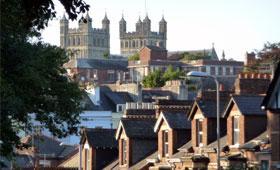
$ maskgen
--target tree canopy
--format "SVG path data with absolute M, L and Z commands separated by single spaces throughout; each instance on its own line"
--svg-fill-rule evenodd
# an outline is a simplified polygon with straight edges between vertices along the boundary
M 128 57 L 128 61 L 136 61 L 140 59 L 139 53 L 135 53 L 135 54 Z
M 47 44 L 40 41 L 40 30 L 46 27 L 49 20 L 55 17 L 56 13 L 53 0 L 1 0 L 1 39 L 0 43 L 1 51 L 0 86 L 1 100 L 0 133 L 1 137 L 0 142 L 0 149 L 1 155 L 7 156 L 11 157 L 14 147 L 21 147 L 19 132 L 24 131 L 31 132 L 34 128 L 32 123 L 31 114 L 35 116 L 35 120 L 40 122 L 46 128 L 55 136 L 62 137 L 77 131 L 77 127 L 79 122 L 78 117 L 81 110 L 80 105 L 80 101 L 82 97 L 82 93 L 77 84 L 68 80 L 63 64 L 68 61 L 65 51 L 58 47 Z M 71 20 L 77 19 L 79 14 L 87 11 L 90 7 L 82 0 L 59 0 L 65 8 L 66 12 Z M 35 42 L 30 40 L 36 39 Z
M 170 64 L 164 73 L 160 70 L 155 70 L 155 71 L 150 73 L 149 75 L 145 76 L 142 83 L 143 83 L 144 87 L 152 88 L 155 87 L 160 87 L 164 86 L 166 81 L 175 80 L 177 80 L 181 78 L 179 77 L 184 75 L 184 73 L 178 69 L 175 70 Z
M 207 55 L 205 55 L 205 54 L 201 52 L 195 53 L 184 52 L 181 56 L 180 58 L 182 58 L 179 60 L 185 60 L 189 61 L 194 60 L 207 59 L 211 59 L 211 56 Z

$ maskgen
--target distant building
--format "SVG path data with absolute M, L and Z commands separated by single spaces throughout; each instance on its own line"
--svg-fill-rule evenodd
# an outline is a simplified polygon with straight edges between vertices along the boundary
M 123 16 L 119 23 L 119 27 L 120 43 L 121 55 L 125 56 L 129 56 L 134 54 L 138 52 L 143 47 L 147 45 L 152 45 L 156 46 L 157 45 L 162 48 L 166 49 L 167 31 L 167 23 L 163 16 L 159 24 L 159 32 L 155 32 L 151 31 L 151 20 L 150 20 L 147 15 L 143 21 L 139 18 L 138 22 L 136 24 L 136 31 L 134 32 L 127 32 L 126 27 L 126 22 Z
M 71 29 L 69 27 L 69 22 L 64 15 L 60 22 L 60 46 L 65 49 L 69 51 L 71 57 L 76 58 L 102 58 L 107 55 L 110 55 L 110 22 L 106 14 L 102 22 L 102 28 L 92 28 L 92 20 L 88 14 L 85 16 L 85 21 L 81 20 L 79 22 L 79 27 Z
M 66 68 L 69 77 L 71 77 L 75 81 L 80 83 L 84 83 L 93 82 L 98 84 L 115 83 L 118 81 L 122 82 L 125 81 L 129 80 L 129 75 L 127 67 L 128 63 L 127 60 L 99 59 L 85 59 L 79 58 L 77 59 L 73 59 L 68 62 L 69 63 L 64 64 L 64 68 Z

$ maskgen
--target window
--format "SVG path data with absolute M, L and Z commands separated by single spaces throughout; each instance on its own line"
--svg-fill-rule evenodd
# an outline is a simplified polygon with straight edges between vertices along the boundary
M 123 106 L 121 105 L 117 105 L 117 112 L 122 112 L 123 110 Z
M 77 45 L 80 45 L 80 37 L 77 37 Z
M 215 67 L 210 67 L 210 73 L 211 75 L 215 75 L 216 74 Z
M 122 162 L 122 165 L 127 164 L 127 149 L 126 140 L 122 139 L 121 141 L 122 149 L 122 160 L 121 158 Z
M 218 67 L 218 74 L 221 75 L 223 74 L 223 67 L 219 66 L 221 67 Z
M 226 75 L 230 75 L 230 67 L 226 67 Z
M 108 70 L 107 73 L 107 80 L 110 81 L 114 81 L 115 79 L 115 71 L 113 70 Z
M 167 131 L 163 131 L 163 157 L 167 157 L 168 155 L 168 131 L 166 130 Z
M 93 39 L 93 45 L 96 46 L 96 39 Z
M 234 116 L 233 119 L 233 144 L 236 145 L 234 144 L 239 144 L 239 130 L 240 132 L 239 125 L 239 117 L 238 116 Z
M 199 147 L 203 146 L 203 140 L 202 142 L 203 136 L 203 132 L 202 125 L 203 127 L 202 122 L 203 124 L 203 119 L 197 119 L 196 122 L 196 130 L 197 136 L 196 134 L 197 138 L 197 146 Z
M 85 149 L 85 156 L 86 164 L 86 168 L 84 169 L 89 170 L 90 170 L 90 160 L 91 162 L 90 157 L 89 149 Z

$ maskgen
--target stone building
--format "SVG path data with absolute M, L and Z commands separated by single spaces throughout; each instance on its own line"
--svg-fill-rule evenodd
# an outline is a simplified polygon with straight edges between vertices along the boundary
M 159 24 L 159 32 L 155 32 L 151 31 L 151 21 L 148 17 L 148 14 L 142 22 L 140 18 L 136 24 L 136 31 L 134 32 L 127 32 L 126 27 L 126 22 L 123 16 L 119 23 L 120 44 L 121 54 L 126 57 L 132 55 L 136 53 L 143 47 L 147 45 L 156 45 L 166 49 L 167 29 L 167 23 L 163 16 Z
M 92 18 L 87 14 L 84 21 L 80 19 L 78 28 L 69 28 L 69 22 L 64 15 L 60 22 L 60 46 L 65 49 L 69 51 L 73 58 L 102 58 L 106 55 L 110 55 L 110 22 L 106 14 L 102 22 L 102 28 L 92 28 Z

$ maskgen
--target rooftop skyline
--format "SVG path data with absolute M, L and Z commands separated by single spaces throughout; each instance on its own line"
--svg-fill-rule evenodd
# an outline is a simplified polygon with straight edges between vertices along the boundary
M 244 60 L 244 55 L 246 51 L 250 52 L 256 49 L 261 49 L 264 43 L 268 41 L 272 43 L 280 40 L 280 14 L 278 8 L 280 5 L 280 1 L 276 0 L 270 0 L 266 1 L 258 0 L 247 0 L 246 2 L 241 0 L 231 1 L 213 0 L 214 1 L 190 0 L 177 0 L 175 4 L 174 1 L 162 0 L 145 1 L 145 0 L 136 1 L 122 0 L 118 1 L 108 0 L 99 0 L 93 1 L 85 0 L 90 6 L 89 14 L 93 20 L 93 27 L 101 28 L 101 21 L 106 13 L 110 21 L 111 54 L 120 54 L 119 27 L 119 22 L 123 14 L 127 24 L 127 30 L 130 32 L 135 31 L 135 24 L 140 16 L 143 20 L 147 13 L 151 21 L 151 25 L 152 31 L 158 31 L 158 24 L 163 14 L 167 23 L 167 49 L 170 51 L 179 51 L 211 48 L 214 42 L 215 48 L 220 59 L 224 49 L 227 59 L 232 58 L 236 60 Z M 59 19 L 63 16 L 64 10 L 60 4 L 56 1 L 57 19 L 50 22 L 48 27 L 42 31 L 43 42 L 44 41 L 54 45 L 59 45 Z M 70 27 L 78 27 L 78 21 L 70 22 Z

